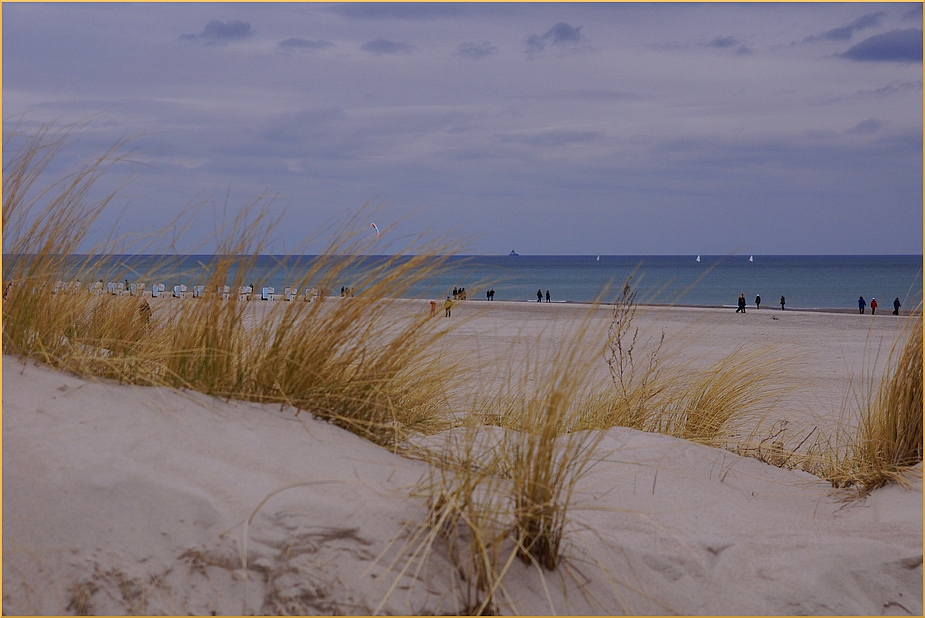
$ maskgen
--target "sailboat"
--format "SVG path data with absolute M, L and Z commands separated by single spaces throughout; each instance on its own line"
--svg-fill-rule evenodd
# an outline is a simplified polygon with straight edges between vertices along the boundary
M 600 255 L 597 255 L 596 260 L 596 261 L 600 261 Z
M 750 255 L 748 262 L 749 260 L 749 262 L 753 262 L 753 255 Z
M 701 257 L 698 253 L 698 256 L 696 258 L 696 262 L 701 262 Z

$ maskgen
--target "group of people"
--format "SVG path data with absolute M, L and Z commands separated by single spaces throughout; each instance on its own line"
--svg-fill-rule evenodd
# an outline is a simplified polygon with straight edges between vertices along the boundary
M 454 287 L 452 293 L 452 300 L 466 300 L 466 291 L 464 287 Z
M 353 289 L 352 291 L 349 287 L 343 286 L 342 286 L 340 295 L 342 296 L 340 297 L 352 297 L 354 294 Z
M 863 296 L 859 296 L 858 302 L 859 314 L 864 314 L 867 304 Z M 896 297 L 893 302 L 893 315 L 899 315 L 899 311 L 901 307 L 901 303 L 898 297 Z M 871 315 L 874 315 L 879 305 L 876 298 L 872 298 L 870 302 Z
M 744 294 L 740 294 L 737 302 L 737 306 L 736 313 L 745 313 L 746 307 L 746 300 Z M 760 295 L 756 295 L 755 302 L 755 308 L 760 310 L 761 299 Z M 781 310 L 785 310 L 785 306 L 786 302 L 785 296 L 781 295 L 779 303 L 780 301 Z
M 451 317 L 451 309 L 453 305 L 453 301 L 450 296 L 447 296 L 444 303 L 445 315 L 444 317 Z M 436 314 L 437 305 L 436 301 L 432 300 L 429 302 L 430 308 L 430 317 L 434 317 Z
M 537 293 L 537 302 L 542 302 L 543 298 L 543 294 L 541 289 L 538 289 L 536 295 Z M 546 289 L 545 296 L 545 300 L 547 303 L 552 301 L 551 300 L 550 291 Z
M 494 299 L 495 292 L 493 288 L 486 291 L 486 297 L 488 301 L 493 301 Z
M 736 313 L 745 313 L 746 307 L 746 300 L 744 294 L 740 294 L 738 298 Z M 867 304 L 863 296 L 859 296 L 858 303 L 859 313 L 864 315 Z M 901 306 L 900 298 L 896 297 L 893 302 L 893 314 L 898 316 Z M 870 304 L 871 314 L 874 315 L 879 305 L 876 298 L 872 298 Z M 755 305 L 756 309 L 760 309 L 761 298 L 758 294 L 755 299 Z M 780 296 L 780 302 L 781 310 L 785 310 L 785 304 L 786 300 L 784 296 Z M 539 299 L 539 290 L 538 292 L 538 301 Z M 548 299 L 548 291 L 547 293 L 547 301 Z

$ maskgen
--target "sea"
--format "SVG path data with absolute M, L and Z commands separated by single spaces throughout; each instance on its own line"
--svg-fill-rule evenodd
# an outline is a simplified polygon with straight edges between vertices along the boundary
M 469 300 L 486 301 L 486 291 L 494 289 L 494 301 L 536 302 L 538 290 L 545 297 L 547 289 L 552 302 L 582 303 L 615 300 L 628 280 L 638 303 L 714 307 L 735 306 L 739 294 L 744 294 L 750 307 L 760 295 L 762 305 L 777 308 L 783 296 L 787 309 L 832 310 L 857 310 L 858 298 L 877 299 L 883 311 L 892 310 L 893 299 L 899 298 L 904 309 L 912 309 L 922 302 L 923 255 L 756 255 L 752 256 L 636 255 L 561 255 L 458 255 L 447 258 L 441 271 L 428 276 L 401 295 L 409 298 L 442 299 L 456 288 L 465 288 Z M 115 255 L 84 262 L 106 281 L 164 283 L 168 291 L 175 285 L 193 286 L 210 282 L 206 273 L 214 256 L 200 255 L 168 256 Z M 266 256 L 252 260 L 243 273 L 231 272 L 228 277 L 254 284 L 256 290 L 272 286 L 279 295 L 286 286 L 296 285 L 318 256 Z M 364 256 L 350 259 L 352 265 L 341 272 L 340 280 L 328 283 L 335 295 L 340 293 L 340 286 L 352 287 L 355 295 L 364 272 L 395 258 L 388 256 Z

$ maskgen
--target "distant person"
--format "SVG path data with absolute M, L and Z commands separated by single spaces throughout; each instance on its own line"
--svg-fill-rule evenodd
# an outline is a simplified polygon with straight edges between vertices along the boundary
M 490 291 L 490 300 L 493 301 L 495 294 L 495 292 L 493 288 Z
M 756 306 L 756 310 L 761 308 L 760 307 L 761 299 L 760 295 L 756 295 L 755 302 Z
M 452 296 L 453 300 L 457 299 L 458 295 L 458 291 L 457 287 L 454 286 L 453 290 L 452 291 Z
M 546 290 L 545 295 L 545 300 L 547 303 L 551 302 L 550 290 Z
M 342 286 L 340 292 L 340 296 L 343 297 L 345 296 L 345 288 L 346 287 Z
M 542 302 L 543 295 L 542 294 L 542 290 L 540 289 L 538 289 L 537 294 L 537 302 Z
M 453 305 L 453 301 L 451 300 L 450 296 L 447 296 L 447 297 L 444 304 L 445 312 L 445 317 L 451 317 L 451 309 Z
M 876 300 L 876 298 L 872 298 L 871 303 L 870 301 L 871 314 L 874 315 L 878 306 L 878 304 Z
M 466 300 L 467 297 L 465 288 L 461 287 L 459 290 L 459 300 Z
M 858 302 L 859 314 L 865 314 L 866 302 L 862 295 L 860 298 L 859 296 Z
M 430 304 L 430 317 L 434 317 L 436 313 L 437 303 L 433 300 L 431 300 L 429 304 Z
M 784 296 L 782 295 L 780 298 L 780 302 L 781 310 L 785 310 L 785 303 L 786 301 Z
M 151 308 L 147 301 L 144 299 L 138 309 L 140 317 L 145 324 L 150 323 L 151 312 Z
M 894 306 L 893 314 L 898 316 L 901 305 L 900 301 L 898 297 L 897 296 L 893 302 L 893 308 Z
M 738 297 L 736 313 L 745 313 L 746 301 L 743 293 Z
M 486 297 L 487 301 L 490 301 L 491 299 L 491 292 L 490 290 L 486 290 Z

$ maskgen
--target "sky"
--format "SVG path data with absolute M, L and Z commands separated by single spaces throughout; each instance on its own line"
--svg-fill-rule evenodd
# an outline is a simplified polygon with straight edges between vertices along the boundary
M 469 254 L 633 255 L 642 254 L 922 254 L 923 222 L 922 4 L 918 3 L 718 4 L 658 3 L 360 3 L 2 3 L 2 95 L 4 131 L 32 129 L 44 123 L 82 123 L 75 142 L 58 163 L 61 169 L 128 136 L 134 163 L 113 168 L 106 182 L 128 182 L 100 224 L 118 224 L 120 231 L 161 229 L 192 204 L 205 204 L 186 231 L 189 244 L 215 230 L 215 209 L 234 211 L 261 196 L 272 196 L 271 212 L 281 220 L 266 250 L 274 253 L 317 252 L 326 225 L 360 213 L 356 226 L 375 222 L 383 231 L 379 253 L 393 253 L 418 236 L 459 242 Z

